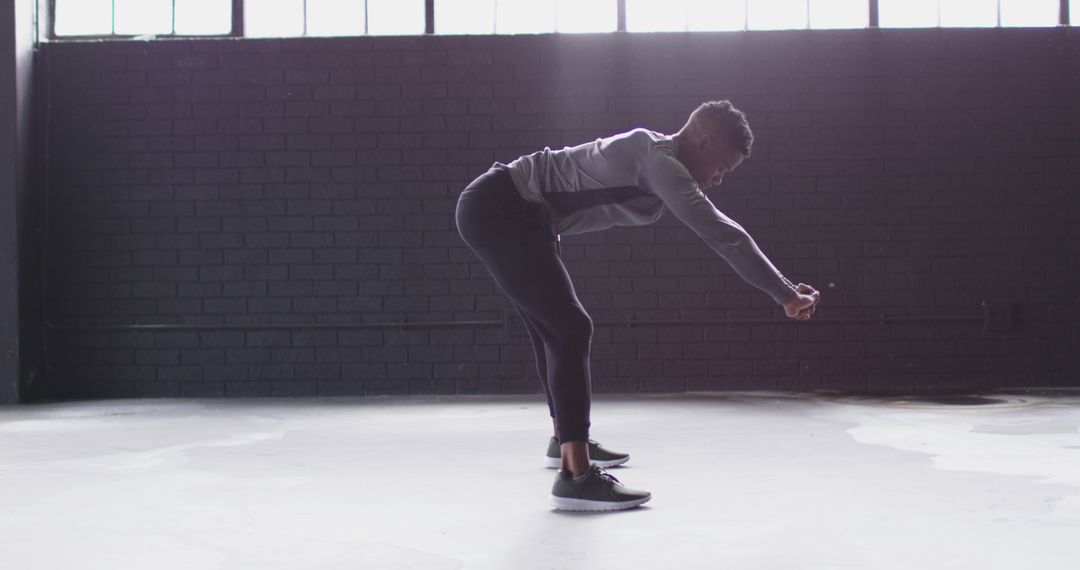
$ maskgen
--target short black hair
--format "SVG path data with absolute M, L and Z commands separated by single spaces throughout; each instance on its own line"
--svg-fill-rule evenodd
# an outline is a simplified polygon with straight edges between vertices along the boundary
M 720 129 L 719 133 L 726 137 L 746 158 L 750 156 L 754 137 L 744 113 L 734 107 L 728 99 L 702 102 L 691 114 L 691 119 L 699 117 L 705 120 L 711 127 Z

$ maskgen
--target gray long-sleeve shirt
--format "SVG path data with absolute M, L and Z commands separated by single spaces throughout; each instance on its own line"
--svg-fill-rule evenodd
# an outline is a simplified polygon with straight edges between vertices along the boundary
M 782 304 L 797 296 L 794 285 L 782 275 L 764 254 L 744 228 L 718 210 L 704 194 L 688 171 L 677 158 L 675 142 L 671 136 L 644 129 L 635 129 L 625 133 L 554 151 L 549 148 L 518 158 L 507 165 L 518 190 L 526 200 L 545 204 L 551 216 L 555 232 L 569 235 L 601 230 L 616 226 L 636 226 L 656 222 L 666 211 L 670 211 L 721 256 L 745 281 L 770 295 L 777 303 Z

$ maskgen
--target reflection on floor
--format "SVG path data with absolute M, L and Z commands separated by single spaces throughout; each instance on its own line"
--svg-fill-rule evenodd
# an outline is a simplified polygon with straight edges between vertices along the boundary
M 610 448 L 632 454 L 627 466 L 610 470 L 628 486 L 652 491 L 652 502 L 631 511 L 603 514 L 560 513 L 546 506 L 555 471 L 542 467 L 551 422 L 540 396 L 207 400 L 134 400 L 47 404 L 0 408 L 0 547 L 6 568 L 17 569 L 443 569 L 821 569 L 1063 569 L 1076 567 L 1080 546 L 1080 394 L 1013 393 L 938 399 L 882 399 L 766 392 L 594 397 L 591 436 Z

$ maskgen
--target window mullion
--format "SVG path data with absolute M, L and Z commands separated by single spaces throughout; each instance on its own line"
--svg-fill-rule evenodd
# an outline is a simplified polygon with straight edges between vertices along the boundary
M 47 31 L 49 39 L 55 39 L 56 37 L 55 23 L 56 19 L 56 0 L 48 0 L 47 6 L 48 10 L 47 19 L 48 17 L 47 27 Z
M 230 35 L 234 37 L 242 37 L 245 35 L 244 26 L 244 8 L 245 10 L 244 0 L 232 0 L 232 27 Z

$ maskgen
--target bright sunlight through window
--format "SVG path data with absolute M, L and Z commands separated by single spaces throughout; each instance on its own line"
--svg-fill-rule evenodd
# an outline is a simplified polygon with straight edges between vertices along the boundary
M 660 2 L 656 0 L 627 0 L 627 30 L 633 32 L 659 32 L 740 30 L 747 29 L 747 7 L 750 11 L 749 29 L 803 29 L 807 27 L 818 29 L 853 28 L 866 28 L 869 23 L 869 3 L 865 0 L 778 0 L 679 0 Z
M 176 33 L 183 35 L 217 35 L 228 34 L 232 27 L 232 8 L 230 0 L 177 0 L 176 5 Z
M 551 33 L 556 31 L 556 0 L 498 0 L 496 6 L 495 33 L 503 34 Z
M 806 0 L 754 0 L 748 3 L 748 28 L 752 30 L 802 29 L 807 28 L 808 18 L 807 4 Z
M 809 0 L 809 28 L 818 29 L 864 28 L 869 25 L 869 3 L 865 0 Z
M 438 34 L 547 33 L 553 32 L 570 33 L 613 32 L 617 27 L 617 4 L 610 0 L 435 0 L 435 29 Z
M 862 28 L 869 26 L 869 0 L 625 0 L 626 28 L 628 32 L 664 32 Z M 425 33 L 426 0 L 243 0 L 245 36 L 254 37 L 394 35 L 417 35 Z M 226 35 L 232 31 L 233 0 L 55 0 L 55 32 L 57 36 Z M 606 33 L 616 31 L 618 0 L 434 0 L 435 30 L 440 34 Z M 959 27 L 1057 27 L 1061 0 L 878 0 L 880 28 Z M 1072 25 L 1080 21 L 1080 0 L 1069 0 Z
M 1011 27 L 1052 27 L 1058 25 L 1060 6 L 1059 0 L 1001 0 L 1001 25 Z M 1077 21 L 1074 15 L 1073 22 Z
M 106 35 L 112 33 L 112 0 L 56 0 L 55 25 L 55 32 L 59 36 Z
M 1020 27 L 1057 26 L 1059 19 L 1060 0 L 880 0 L 880 27 L 908 27 L 994 27 L 999 25 L 1005 27 Z

